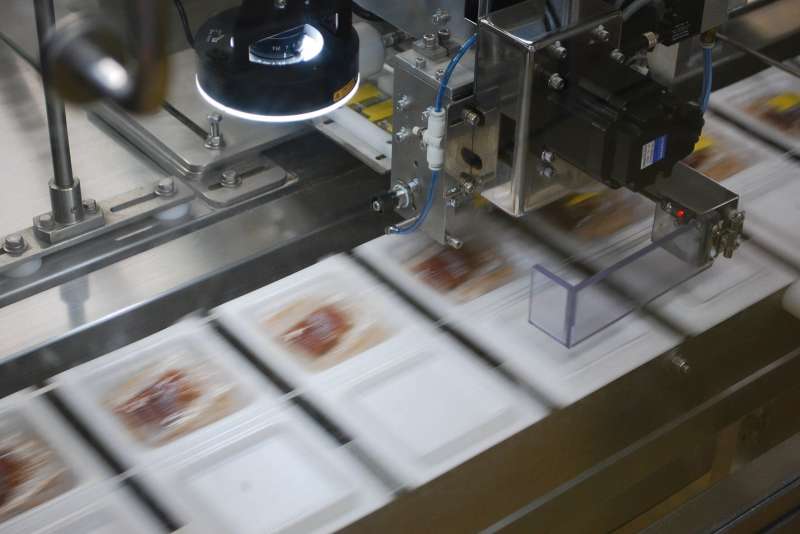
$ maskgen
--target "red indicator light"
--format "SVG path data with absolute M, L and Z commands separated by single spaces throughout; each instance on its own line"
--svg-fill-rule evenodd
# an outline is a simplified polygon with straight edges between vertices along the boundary
M 681 209 L 680 209 L 675 212 L 675 216 L 680 219 L 682 219 L 684 218 L 686 214 L 685 210 Z

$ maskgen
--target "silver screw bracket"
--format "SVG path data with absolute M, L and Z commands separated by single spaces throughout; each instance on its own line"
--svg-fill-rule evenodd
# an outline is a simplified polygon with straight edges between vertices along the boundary
M 18 256 L 22 254 L 27 250 L 28 246 L 27 242 L 21 234 L 13 234 L 5 237 L 2 248 L 9 256 Z
M 560 91 L 565 88 L 566 82 L 562 76 L 558 73 L 554 73 L 548 78 L 547 83 L 548 88 L 556 91 Z
M 233 169 L 230 169 L 223 172 L 221 176 L 220 185 L 227 188 L 236 188 L 242 185 L 242 178 L 237 171 Z
M 566 59 L 568 54 L 567 49 L 562 45 L 561 41 L 556 41 L 548 46 L 546 50 L 549 55 L 554 59 L 561 61 Z
M 445 9 L 437 8 L 432 15 L 431 20 L 432 24 L 436 26 L 443 26 L 449 23 L 451 19 L 449 12 Z
M 419 56 L 415 58 L 415 67 L 419 70 L 425 69 L 425 68 L 427 64 L 427 60 L 423 57 Z
M 177 193 L 177 189 L 174 178 L 170 177 L 166 177 L 159 180 L 156 184 L 154 189 L 154 193 L 158 196 L 163 197 L 169 197 L 173 196 Z
M 670 363 L 677 369 L 680 373 L 685 375 L 691 373 L 691 366 L 688 361 L 684 358 L 678 353 L 673 353 L 669 358 Z
M 592 30 L 591 34 L 593 38 L 597 41 L 605 43 L 610 41 L 610 33 L 604 25 L 600 25 Z
M 625 63 L 626 59 L 627 59 L 625 55 L 622 51 L 618 49 L 613 49 L 610 54 L 610 58 L 617 63 L 621 64 Z
M 412 105 L 412 100 L 409 96 L 404 94 L 399 97 L 396 102 L 395 106 L 396 110 L 401 112 L 406 110 Z

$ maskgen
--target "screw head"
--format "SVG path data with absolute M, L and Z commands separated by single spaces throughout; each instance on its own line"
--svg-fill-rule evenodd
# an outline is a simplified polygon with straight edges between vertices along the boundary
M 598 25 L 592 32 L 593 37 L 597 40 L 604 43 L 610 41 L 610 32 L 602 25 Z
M 404 111 L 410 107 L 412 100 L 406 95 L 402 95 L 397 99 L 395 107 L 397 111 Z
M 447 24 L 451 18 L 449 13 L 447 10 L 440 8 L 436 9 L 431 18 L 432 23 L 437 26 Z
M 625 59 L 627 59 L 625 55 L 622 51 L 618 49 L 613 49 L 610 54 L 610 58 L 617 63 L 622 64 L 627 60 Z
M 451 38 L 451 31 L 447 28 L 442 28 L 437 31 L 438 44 L 443 45 L 449 42 Z
M 4 238 L 3 249 L 7 254 L 12 255 L 18 255 L 22 253 L 26 250 L 28 245 L 24 238 L 21 234 L 12 234 Z
M 166 197 L 174 195 L 177 191 L 175 183 L 174 178 L 170 177 L 166 177 L 159 180 L 156 185 L 154 193 L 159 196 Z
M 395 139 L 399 142 L 403 142 L 407 140 L 411 134 L 410 130 L 406 127 L 401 127 L 395 134 Z
M 566 83 L 562 76 L 558 73 L 554 73 L 548 78 L 547 85 L 550 89 L 558 91 L 564 90 Z
M 223 187 L 234 188 L 240 186 L 242 182 L 242 179 L 239 175 L 237 171 L 233 169 L 228 169 L 222 173 L 222 177 L 220 183 Z
M 443 77 L 445 73 L 445 69 L 444 68 L 440 68 L 436 70 L 435 75 L 435 79 L 438 81 L 440 81 Z
M 568 54 L 566 49 L 559 40 L 547 47 L 548 53 L 555 59 L 560 61 L 565 60 Z
M 435 34 L 431 33 L 423 34 L 423 44 L 425 48 L 434 48 L 437 44 L 437 38 Z
M 472 127 L 478 127 L 483 125 L 485 120 L 483 114 L 478 111 L 473 109 L 465 108 L 462 114 L 463 118 L 468 125 Z
M 548 179 L 552 179 L 555 175 L 555 170 L 552 166 L 548 165 L 545 165 L 540 168 L 540 174 L 544 177 Z
M 415 67 L 420 70 L 425 68 L 427 64 L 426 59 L 420 56 L 415 58 Z
M 207 118 L 210 124 L 211 123 L 218 123 L 222 121 L 222 115 L 219 113 L 215 112 L 208 114 Z
M 49 229 L 53 227 L 54 220 L 52 213 L 46 213 L 41 215 L 36 218 L 36 225 L 41 228 L 45 229 Z
M 552 164 L 555 160 L 555 155 L 552 151 L 548 150 L 544 150 L 541 155 L 541 161 L 548 164 Z

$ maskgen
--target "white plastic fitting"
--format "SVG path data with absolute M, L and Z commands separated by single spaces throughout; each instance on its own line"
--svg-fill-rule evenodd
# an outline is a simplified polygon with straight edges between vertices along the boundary
M 430 110 L 428 117 L 428 126 L 423 136 L 423 141 L 427 148 L 427 158 L 429 169 L 433 171 L 437 171 L 443 168 L 445 156 L 444 143 L 444 137 L 446 129 L 446 113 L 444 110 L 440 111 Z

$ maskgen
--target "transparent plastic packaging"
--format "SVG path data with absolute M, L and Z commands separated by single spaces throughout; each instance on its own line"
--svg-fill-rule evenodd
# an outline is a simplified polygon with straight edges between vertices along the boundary
M 693 249 L 697 249 L 698 233 L 694 225 L 682 225 L 651 242 L 649 235 L 641 235 L 636 239 L 597 256 L 565 264 L 537 265 L 533 267 L 529 308 L 529 322 L 567 347 L 572 347 L 631 313 L 641 306 L 692 277 L 709 265 L 700 265 L 691 257 Z
M 76 479 L 63 460 L 46 442 L 19 417 L 13 414 L 8 414 L 0 417 L 0 521 L 4 521 L 54 498 L 72 489 L 76 484 Z
M 234 412 L 240 407 L 235 391 L 236 387 L 218 368 L 208 361 L 192 357 L 186 353 L 174 352 L 139 370 L 129 378 L 116 384 L 103 403 L 124 425 L 137 440 L 149 446 L 160 446 L 192 431 L 201 428 Z
M 320 371 L 336 365 L 387 340 L 393 332 L 382 323 L 378 315 L 358 300 L 358 295 L 349 295 L 334 288 L 336 283 L 331 279 L 331 287 L 317 287 L 311 294 L 300 297 L 263 318 L 262 324 L 269 334 L 280 343 L 310 371 Z

